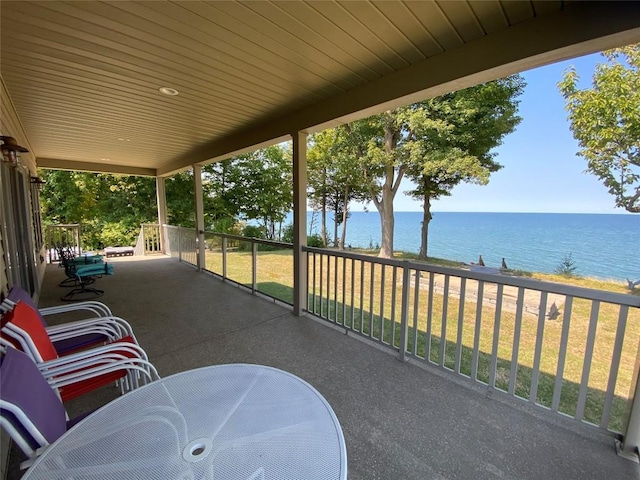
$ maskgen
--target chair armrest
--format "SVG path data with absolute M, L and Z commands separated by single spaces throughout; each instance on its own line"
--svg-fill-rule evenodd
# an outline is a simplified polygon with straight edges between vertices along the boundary
M 115 329 L 121 332 L 120 337 L 131 336 L 137 344 L 137 342 L 132 327 L 127 321 L 119 317 L 110 316 L 108 317 L 101 317 L 75 321 L 57 325 L 50 326 L 45 329 L 50 336 L 60 332 L 64 332 L 82 329 L 90 326 L 99 325 L 110 325 Z
M 124 370 L 130 373 L 136 373 L 143 376 L 144 380 L 149 382 L 160 379 L 160 377 L 156 369 L 150 362 L 138 359 L 128 359 L 119 359 L 106 360 L 102 363 L 79 371 L 73 371 L 66 374 L 61 372 L 52 378 L 47 378 L 48 383 L 54 388 L 58 388 L 77 383 L 81 381 L 88 380 L 105 374 Z
M 42 372 L 53 369 L 72 368 L 81 368 L 81 366 L 87 365 L 94 361 L 99 361 L 100 357 L 104 357 L 110 355 L 120 358 L 128 358 L 141 359 L 148 362 L 148 357 L 145 351 L 138 345 L 126 342 L 115 342 L 110 344 L 93 348 L 79 352 L 56 359 L 38 363 L 38 366 Z
M 81 310 L 89 311 L 94 313 L 96 317 L 104 317 L 113 316 L 113 314 L 108 306 L 102 302 L 92 301 L 86 301 L 77 303 L 41 308 L 39 310 L 40 314 L 44 316 Z

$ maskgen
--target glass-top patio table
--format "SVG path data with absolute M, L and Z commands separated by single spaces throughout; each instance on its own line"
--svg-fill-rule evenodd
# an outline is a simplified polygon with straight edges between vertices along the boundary
M 245 364 L 229 364 L 202 368 L 173 375 L 133 391 L 104 406 L 76 425 L 49 447 L 26 473 L 23 479 L 163 479 L 223 479 L 227 480 L 298 479 L 347 479 L 346 449 L 341 427 L 331 407 L 315 388 L 296 376 L 271 367 Z

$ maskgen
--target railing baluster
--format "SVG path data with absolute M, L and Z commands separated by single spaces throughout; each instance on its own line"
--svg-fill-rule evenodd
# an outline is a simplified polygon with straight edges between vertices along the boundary
M 317 274 L 316 267 L 317 267 L 316 262 L 317 261 L 316 256 L 316 252 L 313 252 L 312 263 L 313 267 L 312 283 L 313 287 L 312 292 L 312 310 L 315 315 L 317 311 L 316 308 L 316 278 Z
M 508 393 L 515 396 L 516 388 L 519 354 L 519 348 L 522 322 L 522 318 L 524 307 L 524 297 L 525 289 L 519 286 L 516 304 L 516 310 L 514 322 L 514 334 L 510 369 L 509 388 Z
M 444 283 L 443 302 L 442 312 L 441 331 L 440 355 L 439 364 L 441 367 L 445 367 L 446 344 L 447 323 L 448 309 L 448 303 L 450 276 L 445 274 Z
M 562 329 L 561 336 L 560 345 L 554 390 L 551 408 L 552 410 L 557 412 L 559 408 L 564 378 L 564 368 L 566 360 L 566 355 L 568 343 L 571 318 L 573 301 L 573 297 L 567 296 L 565 298 Z
M 620 363 L 628 315 L 628 306 L 621 306 L 619 312 L 618 321 L 612 356 L 610 371 L 602 417 L 600 423 L 600 427 L 605 429 L 608 427 L 613 400 L 615 393 L 618 371 Z
M 481 328 L 484 293 L 484 281 L 478 281 L 475 328 L 474 333 L 474 341 L 471 374 L 471 380 L 477 381 L 479 358 L 479 348 Z
M 360 304 L 359 302 L 360 307 L 360 326 L 359 330 L 362 335 L 364 332 L 364 261 L 360 260 Z
M 392 288 L 391 311 L 391 321 L 390 344 L 393 348 L 395 345 L 395 336 L 396 314 L 396 301 L 397 279 L 397 269 L 398 267 L 394 264 L 392 274 Z
M 346 289 L 347 291 L 346 284 L 347 286 L 346 277 L 346 257 L 342 257 L 342 325 L 346 327 L 347 326 L 346 303 Z
M 380 342 L 384 343 L 384 312 L 385 278 L 385 274 L 386 266 L 382 264 L 381 269 L 381 276 L 380 299 L 380 306 L 379 337 Z
M 538 323 L 534 355 L 534 359 L 530 392 L 529 401 L 533 403 L 537 403 L 537 395 L 541 358 L 543 342 L 543 337 L 546 318 L 547 291 L 541 292 L 538 319 Z
M 408 318 L 409 294 L 410 274 L 411 270 L 407 264 L 403 268 L 402 300 L 401 315 L 400 339 L 399 350 L 399 360 L 403 362 L 406 361 L 406 351 L 408 336 Z
M 351 260 L 351 295 L 350 299 L 351 303 L 351 328 L 354 329 L 355 327 L 355 318 L 354 320 L 355 312 L 355 260 L 353 257 Z
M 252 243 L 252 293 L 255 294 L 257 287 L 257 243 L 253 242 Z
M 323 292 L 324 284 L 323 280 L 324 266 L 324 260 L 326 256 L 325 254 L 320 254 L 320 273 L 319 284 L 320 288 L 319 295 L 319 304 L 320 302 L 319 316 L 324 319 L 323 310 L 324 305 Z
M 227 239 L 226 237 L 222 237 L 222 273 L 223 281 L 226 281 L 227 277 Z
M 418 270 L 414 270 L 414 297 L 413 320 L 413 338 L 411 354 L 415 355 L 417 354 L 418 324 L 419 308 L 420 281 L 421 283 L 421 272 Z
M 430 362 L 431 360 L 431 346 L 432 326 L 433 304 L 434 282 L 435 273 L 431 272 L 429 274 L 429 285 L 428 296 L 427 315 L 426 322 L 427 326 L 426 330 L 425 349 L 425 359 Z
M 490 363 L 489 380 L 489 386 L 495 389 L 495 384 L 497 369 L 498 348 L 499 344 L 501 316 L 503 296 L 503 285 L 498 283 L 497 288 L 496 303 L 494 321 L 494 327 L 491 359 Z
M 338 317 L 338 256 L 334 256 L 334 313 L 334 323 L 339 324 Z
M 375 264 L 372 262 L 370 262 L 370 290 L 369 313 L 370 313 L 369 318 L 369 337 L 374 338 L 373 332 L 374 318 L 374 297 L 375 289 L 374 291 L 375 283 Z
M 326 316 L 327 320 L 331 321 L 331 285 L 330 287 L 331 279 L 331 256 L 327 254 L 327 264 L 326 287 L 326 305 L 327 311 Z
M 457 373 L 461 373 L 462 342 L 463 338 L 464 320 L 465 295 L 466 293 L 466 278 L 461 278 L 460 281 L 459 308 L 458 315 L 457 336 L 455 358 L 455 364 L 454 368 Z
M 586 345 L 585 352 L 585 356 L 581 381 L 575 418 L 578 420 L 583 420 L 588 390 L 589 379 L 594 349 L 600 302 L 598 301 L 593 301 L 592 306 Z

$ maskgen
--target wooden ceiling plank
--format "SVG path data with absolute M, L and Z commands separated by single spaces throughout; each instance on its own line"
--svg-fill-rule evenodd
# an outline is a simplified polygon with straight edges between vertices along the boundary
M 346 8 L 348 4 L 340 1 L 332 0 L 330 1 L 314 2 L 310 3 L 311 7 L 330 20 L 339 28 L 347 33 L 359 47 L 355 47 L 362 59 L 368 59 L 369 63 L 374 66 L 377 72 L 382 75 L 395 71 L 403 66 L 404 62 L 395 56 L 393 51 L 376 35 L 375 30 L 366 25 L 350 11 Z
M 129 21 L 123 23 L 122 14 L 117 15 L 117 19 L 111 22 L 112 29 L 121 30 L 123 34 L 135 36 L 144 41 L 149 38 L 167 50 L 184 45 L 182 49 L 176 51 L 179 55 L 193 56 L 197 55 L 205 59 L 204 63 L 217 65 L 221 62 L 242 72 L 241 76 L 249 75 L 274 84 L 294 84 L 300 88 L 311 91 L 320 83 L 324 84 L 331 79 L 316 74 L 307 68 L 313 64 L 309 62 L 294 64 L 288 59 L 279 55 L 274 55 L 259 44 L 246 41 L 232 29 L 214 16 L 207 18 L 195 14 L 177 4 L 165 2 L 116 2 L 99 8 L 92 6 L 92 13 L 104 22 L 106 16 L 115 17 L 114 11 L 126 12 Z M 335 87 L 334 92 L 344 90 L 344 85 Z
M 341 64 L 332 57 L 331 50 L 327 52 L 319 50 L 309 42 L 314 40 L 305 38 L 308 32 L 298 22 L 293 21 L 280 10 L 265 2 L 241 2 L 241 8 L 230 2 L 212 2 L 203 4 L 209 8 L 221 11 L 246 24 L 250 30 L 254 31 L 257 36 L 267 36 L 279 45 L 279 50 L 288 56 L 292 54 L 302 57 L 327 69 L 334 76 L 350 83 L 352 88 L 363 83 L 366 79 L 352 70 L 346 65 Z M 289 23 L 281 24 L 276 23 L 278 19 Z M 189 7 L 201 4 L 185 4 L 185 7 Z
M 275 5 L 300 23 L 308 32 L 313 32 L 317 39 L 316 44 L 324 51 L 333 51 L 332 55 L 337 62 L 348 67 L 366 80 L 371 80 L 378 77 L 382 74 L 378 69 L 371 65 L 372 61 L 378 62 L 377 57 L 372 57 L 369 50 L 365 48 L 350 35 L 350 27 L 354 22 L 344 28 L 340 28 L 334 21 L 321 13 L 315 8 L 313 3 L 299 2 L 277 2 Z M 383 64 L 382 73 L 389 70 L 385 69 Z
M 500 2 L 510 25 L 513 25 L 530 20 L 534 17 L 533 7 L 530 1 L 507 1 L 501 0 Z
M 124 85 L 133 83 L 140 89 L 144 88 L 155 93 L 158 90 L 149 88 L 149 83 L 153 80 L 138 72 L 130 72 L 116 66 L 101 70 L 95 67 L 81 63 L 75 55 L 60 52 L 56 58 L 53 49 L 47 46 L 22 42 L 20 46 L 7 45 L 4 41 L 3 46 L 3 59 L 6 58 L 4 52 L 11 54 L 18 60 L 16 64 L 20 66 L 31 65 L 38 62 L 54 71 L 61 69 L 76 72 L 77 75 L 93 78 L 98 77 Z M 198 98 L 200 103 L 221 106 L 228 106 L 231 111 L 238 113 L 254 113 L 258 111 L 268 112 L 268 106 L 254 103 L 244 96 L 236 97 L 211 89 L 206 90 L 198 85 L 194 88 L 189 89 L 191 96 Z M 174 84 L 179 88 L 183 85 Z M 5 64 L 8 68 L 11 64 Z M 126 76 L 127 72 L 130 76 Z
M 129 66 L 141 67 L 150 72 L 158 71 L 188 72 L 191 76 L 195 75 L 213 82 L 216 78 L 226 83 L 228 88 L 237 92 L 253 93 L 256 97 L 270 97 L 276 101 L 281 101 L 289 93 L 281 86 L 271 83 L 260 84 L 251 77 L 235 75 L 220 66 L 213 68 L 197 62 L 187 62 L 184 56 L 169 52 L 150 44 L 142 44 L 137 41 L 120 37 L 121 43 L 110 39 L 117 36 L 113 33 L 111 38 L 101 37 L 59 24 L 51 23 L 47 20 L 25 15 L 24 22 L 26 26 L 21 28 L 17 23 L 11 25 L 13 38 L 40 40 L 57 48 L 75 52 L 84 56 L 90 55 L 104 62 L 115 62 Z M 145 52 L 139 48 L 146 48 Z
M 405 2 L 374 1 L 373 6 L 384 16 L 397 32 L 404 40 L 393 42 L 397 44 L 396 50 L 399 50 L 399 54 L 411 64 L 419 62 L 434 54 L 439 53 L 439 49 L 433 42 L 429 42 L 425 45 L 424 40 L 431 38 L 424 26 L 409 8 Z
M 112 129 L 111 125 L 118 125 L 118 134 L 114 133 L 113 138 L 122 135 L 122 131 L 128 126 L 138 133 L 150 136 L 154 135 L 160 138 L 166 138 L 172 136 L 178 139 L 187 146 L 203 142 L 221 134 L 225 131 L 222 126 L 217 129 L 213 126 L 206 131 L 201 129 L 180 127 L 170 122 L 152 125 L 145 123 L 140 126 L 139 118 L 134 119 L 123 116 L 114 117 L 119 123 L 111 122 L 107 119 L 98 119 L 89 111 L 73 110 L 71 119 L 67 114 L 55 116 L 55 107 L 44 105 L 39 105 L 35 107 L 26 107 L 21 111 L 25 113 L 25 123 L 32 127 L 39 124 L 55 128 L 64 128 L 68 130 L 83 130 L 95 136 L 95 132 L 99 130 L 101 137 Z M 178 140 L 171 140 L 175 143 Z
M 471 9 L 468 2 L 464 1 L 457 1 L 455 2 L 439 2 L 439 6 L 451 25 L 455 29 L 462 41 L 466 43 L 472 41 L 485 35 L 484 30 L 480 24 L 479 20 Z
M 416 1 L 407 3 L 408 7 L 414 15 L 422 24 L 443 52 L 450 49 L 458 47 L 464 43 L 458 33 L 453 27 L 437 3 L 430 1 Z
M 509 27 L 509 23 L 504 11 L 501 6 L 499 1 L 495 0 L 478 2 L 473 1 L 469 2 L 469 6 L 477 17 L 483 29 L 488 36 Z
M 350 17 L 356 19 L 362 26 L 370 31 L 375 37 L 375 49 L 380 52 L 379 55 L 397 71 L 407 67 L 411 62 L 400 53 L 408 47 L 412 48 L 419 52 L 407 39 L 388 18 L 384 16 L 378 8 L 373 3 L 367 2 L 345 2 L 340 5 L 349 13 Z
M 232 106 L 227 107 L 213 103 L 203 103 L 187 97 L 174 98 L 158 94 L 151 94 L 147 91 L 136 92 L 129 90 L 116 88 L 116 84 L 83 81 L 57 72 L 51 73 L 44 71 L 38 71 L 38 67 L 21 65 L 5 76 L 9 79 L 17 79 L 10 83 L 20 85 L 13 90 L 18 93 L 32 85 L 47 85 L 58 90 L 56 91 L 48 91 L 42 87 L 41 96 L 54 96 L 66 91 L 75 93 L 80 92 L 86 93 L 83 99 L 89 102 L 118 101 L 125 105 L 131 110 L 149 107 L 154 111 L 159 110 L 171 114 L 175 112 L 182 112 L 185 118 L 193 118 L 196 113 L 198 118 L 203 120 L 209 118 L 212 122 L 221 115 L 229 115 L 236 114 L 231 118 L 240 118 Z M 249 118 L 251 113 L 247 113 L 244 118 Z M 254 116 L 258 109 L 253 112 Z
M 339 70 L 335 61 L 330 64 L 324 61 L 318 62 L 315 58 L 299 53 L 300 49 L 290 48 L 293 38 L 285 44 L 279 42 L 268 32 L 255 28 L 249 24 L 245 23 L 245 18 L 250 20 L 251 16 L 234 16 L 230 15 L 216 3 L 206 3 L 184 2 L 176 5 L 185 10 L 196 15 L 204 21 L 214 21 L 218 25 L 224 25 L 244 48 L 256 55 L 267 57 L 282 71 L 289 75 L 296 76 L 305 71 L 309 71 L 318 78 L 325 82 L 330 82 L 344 90 L 361 84 L 366 75 L 360 76 L 353 73 L 351 67 Z

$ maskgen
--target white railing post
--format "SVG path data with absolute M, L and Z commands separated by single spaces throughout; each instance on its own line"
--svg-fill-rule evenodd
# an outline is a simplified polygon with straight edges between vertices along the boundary
M 226 256 L 227 252 L 227 239 L 226 237 L 222 237 L 222 273 L 223 281 L 226 281 L 227 275 L 227 260 Z
M 619 456 L 640 463 L 637 450 L 640 446 L 640 343 L 639 341 L 636 359 L 636 364 L 634 372 L 635 384 L 633 391 L 634 394 L 625 434 L 622 442 L 616 445 Z
M 182 260 L 182 235 L 181 228 L 182 227 L 178 226 L 178 258 L 181 263 Z
M 399 354 L 398 359 L 403 362 L 406 362 L 406 352 L 408 340 L 408 320 L 410 284 L 410 272 L 411 270 L 407 261 L 403 267 L 401 307 L 401 316 L 399 346 Z
M 257 287 L 257 248 L 258 244 L 252 240 L 252 293 L 255 294 Z

